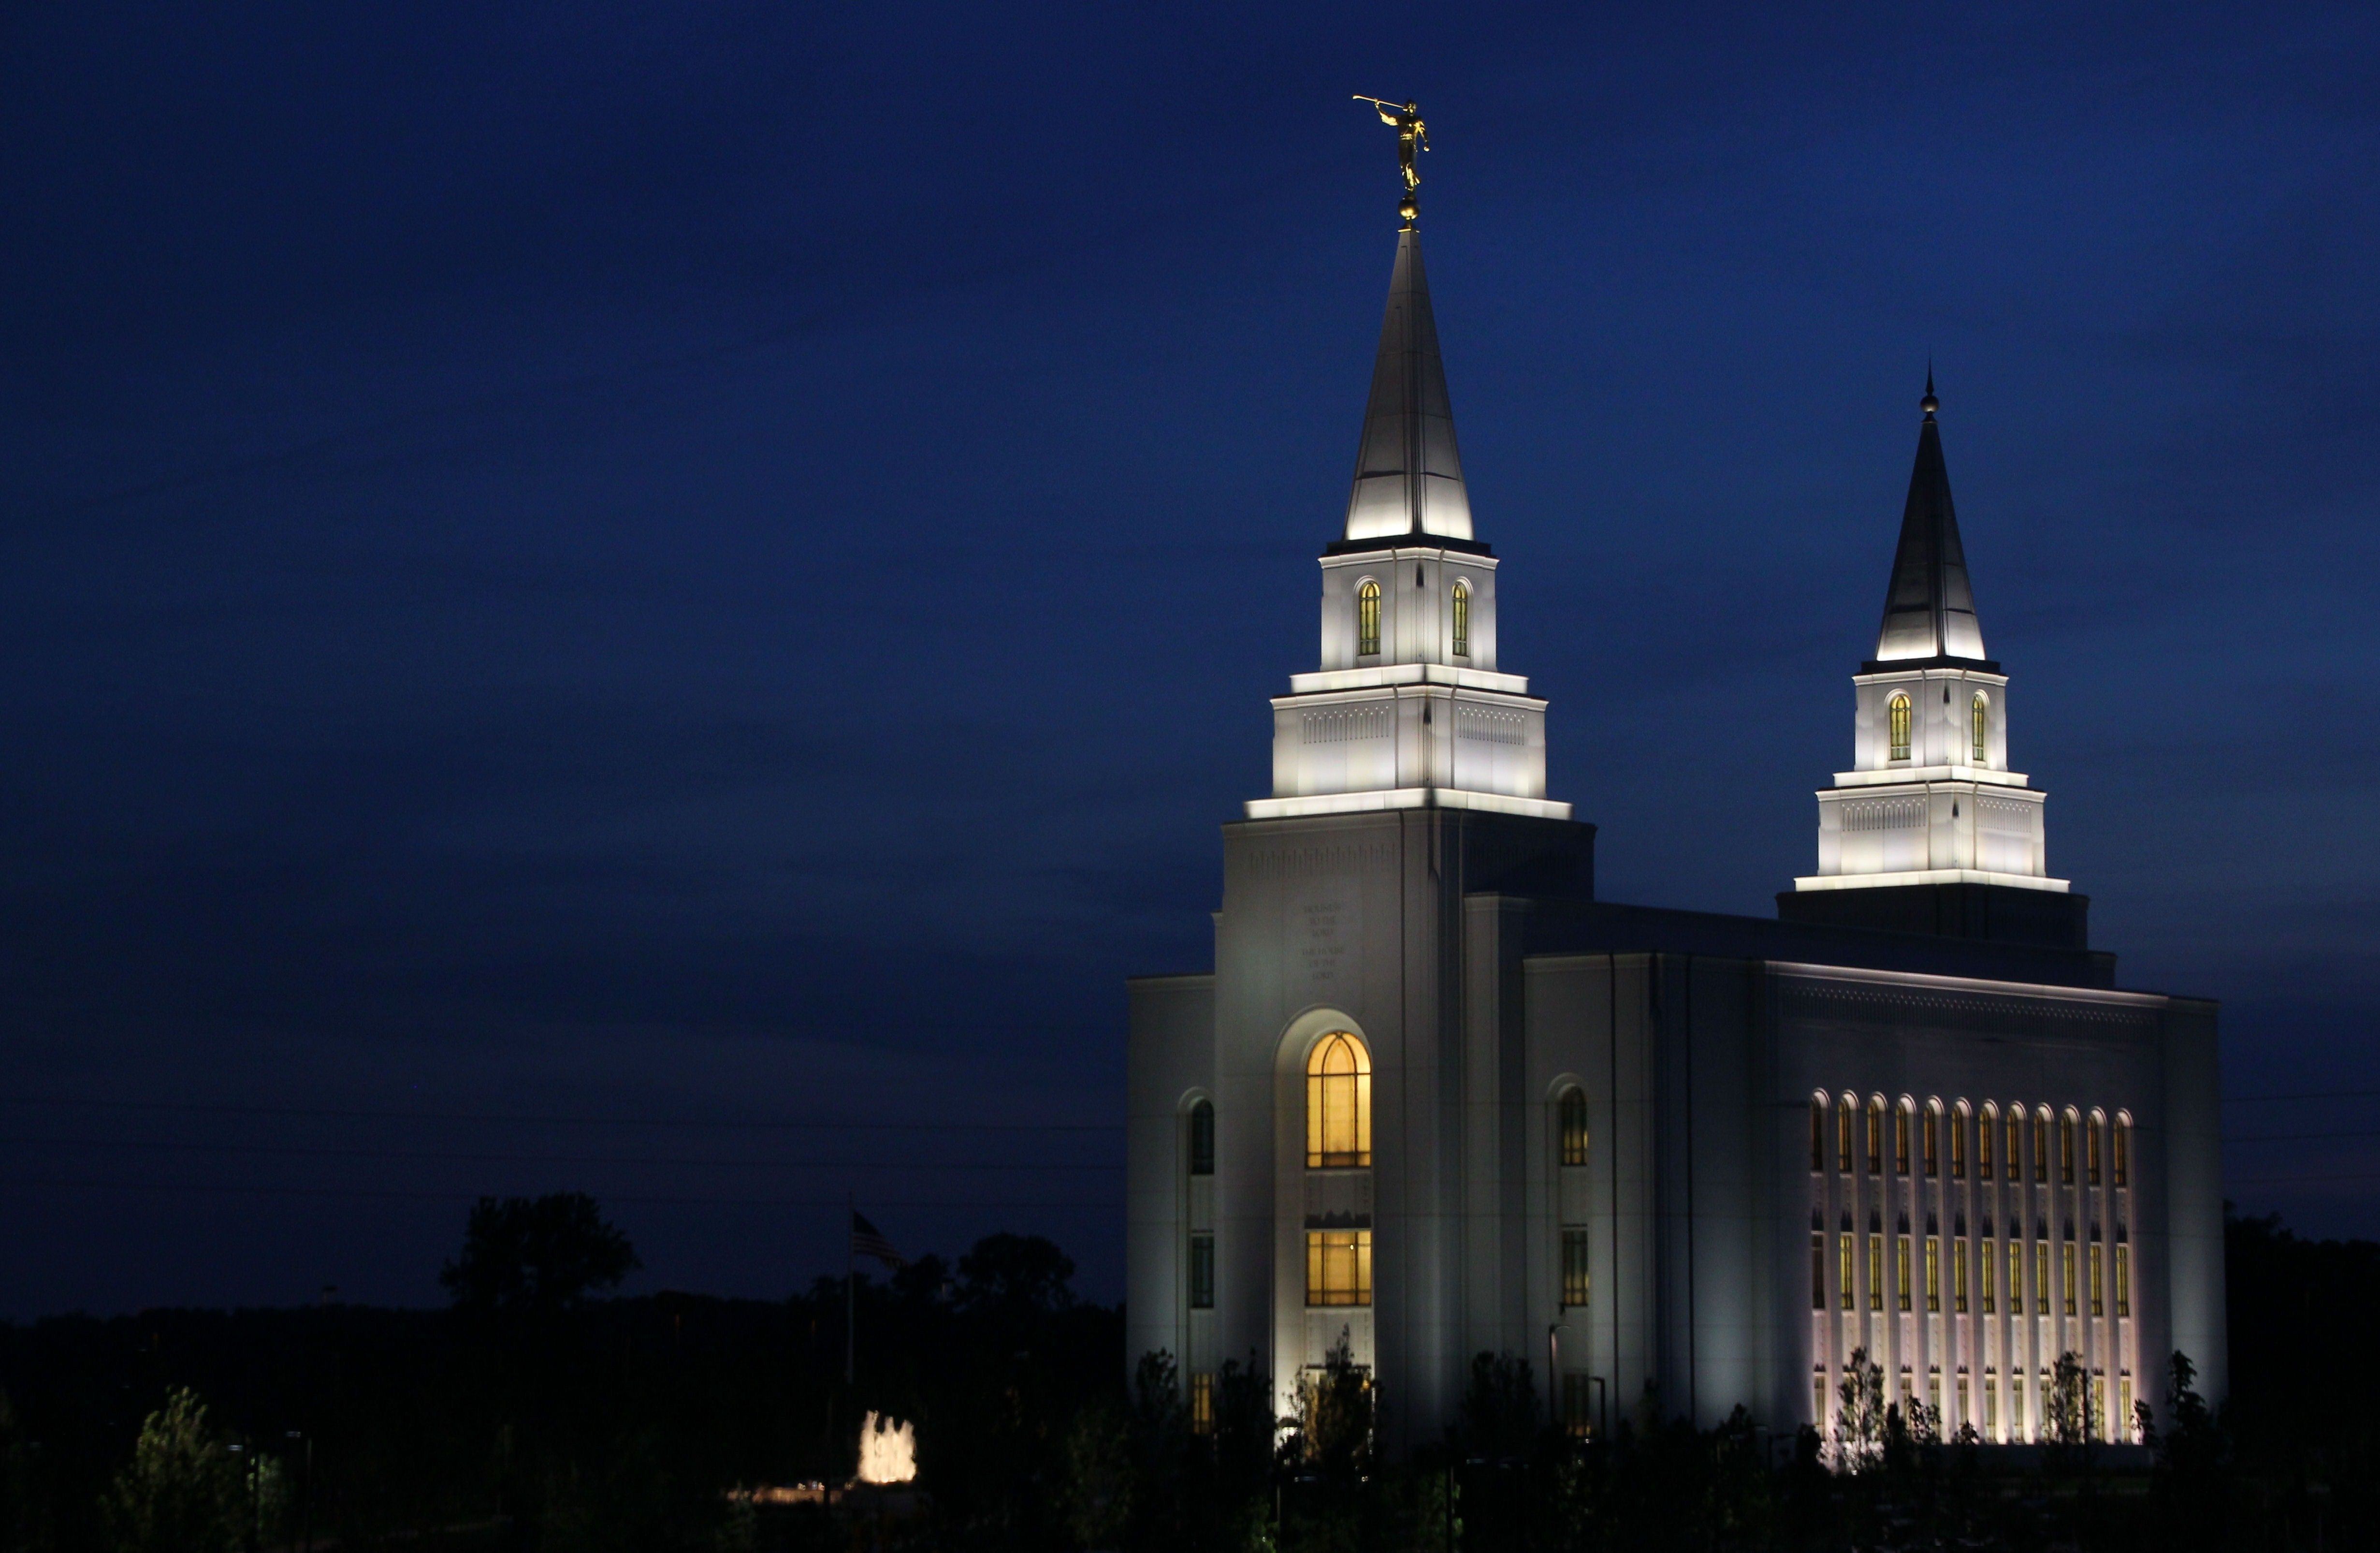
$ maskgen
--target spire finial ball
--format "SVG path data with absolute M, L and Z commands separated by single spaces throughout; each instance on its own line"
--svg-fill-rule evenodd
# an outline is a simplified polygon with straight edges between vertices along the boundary
M 1939 408 L 1939 402 L 1935 391 L 1932 364 L 1929 359 L 1924 395 L 1920 402 L 1920 407 L 1926 419 L 1931 420 Z

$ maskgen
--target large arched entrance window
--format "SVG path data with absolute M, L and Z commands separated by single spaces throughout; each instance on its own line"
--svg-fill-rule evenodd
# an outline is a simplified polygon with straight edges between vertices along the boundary
M 1371 1164 L 1370 1100 L 1370 1066 L 1364 1044 L 1351 1033 L 1342 1031 L 1326 1033 L 1310 1052 L 1306 1070 L 1306 1164 L 1309 1168 L 1368 1168 Z

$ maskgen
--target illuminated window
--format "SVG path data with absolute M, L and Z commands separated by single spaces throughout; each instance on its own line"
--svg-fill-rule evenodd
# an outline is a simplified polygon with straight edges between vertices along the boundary
M 1561 1235 L 1562 1278 L 1561 1302 L 1565 1308 L 1581 1308 L 1588 1305 L 1590 1288 L 1588 1233 L 1585 1229 L 1565 1229 Z
M 1367 1055 L 1361 1042 L 1350 1033 L 1335 1032 L 1324 1036 L 1314 1048 L 1307 1064 L 1306 1130 L 1306 1164 L 1310 1168 L 1370 1167 L 1370 1070 Z
M 1451 593 L 1452 641 L 1451 649 L 1454 656 L 1469 656 L 1470 615 L 1471 596 L 1469 588 L 1464 582 L 1458 581 L 1453 584 Z
M 1214 1241 L 1211 1234 L 1199 1234 L 1190 1237 L 1189 1302 L 1192 1309 L 1212 1309 L 1214 1302 Z
M 2034 1180 L 2038 1183 L 2047 1181 L 2048 1157 L 2048 1113 L 2044 1110 L 2035 1114 L 2034 1133 Z
M 1956 1376 L 1956 1412 L 1953 1423 L 1962 1423 L 1970 1416 L 1969 1373 L 1961 1366 Z
M 2089 1266 L 2090 1313 L 2094 1317 L 2105 1315 L 2103 1252 L 2101 1242 L 2095 1239 L 2089 1245 Z
M 1896 1288 L 1897 1310 L 1905 1313 L 1911 1311 L 1912 1304 L 1912 1236 L 1904 1229 L 1897 1238 L 1896 1272 L 1897 1276 Z
M 1850 1175 L 1853 1167 L 1853 1144 L 1852 1141 L 1854 1104 L 1851 1097 L 1846 1095 L 1838 1108 L 1838 1133 L 1839 1168 L 1843 1174 Z
M 1847 1229 L 1840 1235 L 1839 1277 L 1840 1280 L 1839 1303 L 1840 1309 L 1846 1311 L 1852 1309 L 1853 1296 L 1853 1237 Z
M 1939 1314 L 1941 1308 L 1940 1241 L 1937 1235 L 1929 1234 L 1925 1241 L 1925 1308 L 1930 1313 Z
M 1208 1373 L 1195 1373 L 1190 1376 L 1189 1398 L 1190 1423 L 1195 1434 L 1211 1434 L 1214 1425 L 1214 1387 L 1212 1375 Z
M 1358 631 L 1357 653 L 1359 656 L 1376 654 L 1380 652 L 1380 607 L 1381 591 L 1377 581 L 1366 580 L 1358 589 Z
M 1996 1437 L 1998 1429 L 1998 1376 L 1996 1369 L 1986 1369 L 1982 1379 L 1983 1430 L 1987 1437 Z
M 1896 1174 L 1906 1176 L 1910 1169 L 1910 1115 L 1907 1104 L 1896 1107 L 1894 1112 L 1895 1131 L 1895 1144 L 1894 1155 Z
M 1939 1145 L 1940 1114 L 1937 1108 L 1929 1105 L 1925 1114 L 1923 1124 L 1923 1155 L 1925 1172 L 1929 1179 L 1939 1175 Z
M 2073 1185 L 2075 1180 L 2074 1140 L 2075 1115 L 2070 1110 L 2059 1119 L 2059 1154 L 2060 1185 Z
M 1951 1129 L 1949 1144 L 1951 1177 L 1955 1180 L 1964 1180 L 1966 1175 L 1966 1143 L 1970 1116 L 1962 1100 L 1951 1116 L 1950 1122 Z
M 2119 1372 L 2119 1437 L 2128 1441 L 2137 1441 L 2138 1436 L 2131 1397 L 2131 1380 L 2129 1371 Z
M 2115 1315 L 2120 1318 L 2129 1318 L 2129 1246 L 2119 1240 L 2115 1248 Z
M 1888 705 L 1889 741 L 1889 759 L 1898 761 L 1910 759 L 1911 753 L 1912 706 L 1908 695 L 1897 692 L 1890 697 Z
M 1981 1115 L 1977 1134 L 1978 1154 L 1977 1164 L 1978 1180 L 1990 1181 L 1994 1174 L 1994 1133 L 1998 1121 L 1995 1107 L 1987 1102 Z
M 1201 1100 L 1193 1107 L 1190 1113 L 1190 1173 L 1195 1176 L 1208 1176 L 1214 1174 L 1214 1111 L 1210 1102 Z
M 2101 1184 L 2102 1178 L 2101 1158 L 2101 1134 L 2104 1124 L 2104 1116 L 2095 1111 L 2089 1119 L 2086 1133 L 2086 1173 L 2088 1184 L 2095 1186 Z
M 1988 1239 L 1979 1249 L 1978 1261 L 1980 1308 L 1982 1314 L 1988 1315 L 1996 1313 L 1995 1266 L 1995 1251 Z
M 2003 1162 L 2003 1179 L 2012 1181 L 2021 1180 L 2020 1154 L 2021 1133 L 2021 1108 L 2011 1108 L 2007 1114 L 2005 1128 L 2005 1147 Z
M 2033 1294 L 2033 1307 L 2035 1315 L 2044 1315 L 2049 1314 L 2050 1245 L 2045 1238 L 2035 1241 L 2034 1281 Z
M 1810 1162 L 1809 1168 L 1814 1175 L 1824 1171 L 1825 1117 L 1826 1109 L 1824 1097 L 1813 1099 L 1810 1108 Z
M 1881 1156 L 1884 1123 L 1884 1102 L 1879 1095 L 1871 1101 L 1867 1120 L 1866 1155 L 1866 1170 L 1872 1176 L 1882 1172 Z
M 2078 1314 L 2076 1246 L 2070 1236 L 2062 1242 L 2062 1255 L 2061 1262 L 2062 1278 L 2063 1314 L 2070 1318 Z
M 1574 1437 L 1585 1437 L 1590 1431 L 1589 1405 L 1590 1392 L 1588 1383 L 1592 1376 L 1565 1371 L 1561 1378 L 1561 1424 L 1565 1431 Z
M 1968 1244 L 1963 1237 L 1953 1241 L 1953 1312 L 1963 1315 L 1969 1312 L 1968 1277 Z
M 1372 1236 L 1368 1229 L 1332 1229 L 1306 1231 L 1306 1305 L 1311 1306 L 1370 1306 L 1372 1280 Z
M 2012 1236 L 2008 1244 L 2008 1277 L 2007 1285 L 2010 1315 L 2024 1315 L 2023 1280 L 2023 1253 L 2022 1241 Z
M 1986 698 L 1979 692 L 1973 699 L 1971 714 L 1973 764 L 1979 767 L 1986 765 L 1986 747 L 1987 706 Z
M 1560 1163 L 1565 1167 L 1578 1167 L 1587 1165 L 1589 1139 L 1586 1099 L 1582 1090 L 1572 1088 L 1564 1091 L 1558 1104 L 1558 1119 L 1560 1137 Z
M 1828 1393 L 1827 1374 L 1823 1368 L 1814 1369 L 1812 1377 L 1813 1420 L 1823 1429 L 1826 1424 Z
M 1868 1239 L 1868 1260 L 1869 1310 L 1880 1312 L 1883 1308 L 1884 1280 L 1883 1259 L 1883 1236 L 1872 1229 Z
M 2116 1186 L 2122 1187 L 2128 1184 L 2129 1139 L 2131 1129 L 2130 1119 L 2119 1114 L 2115 1124 L 2113 1141 L 2113 1181 Z
M 1823 1310 L 1826 1305 L 1825 1279 L 1826 1276 L 1826 1238 L 1822 1230 L 1813 1230 L 1810 1239 L 1813 1310 Z

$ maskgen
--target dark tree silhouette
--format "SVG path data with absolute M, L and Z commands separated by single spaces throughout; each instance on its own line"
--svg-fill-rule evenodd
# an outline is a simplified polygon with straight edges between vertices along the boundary
M 574 1307 L 590 1294 L 610 1291 L 641 1265 L 626 1237 L 604 1219 L 597 1201 L 583 1193 L 553 1193 L 533 1199 L 481 1197 L 470 1211 L 460 1256 L 443 1266 L 440 1278 L 457 1308 L 499 1313 L 551 1312 Z

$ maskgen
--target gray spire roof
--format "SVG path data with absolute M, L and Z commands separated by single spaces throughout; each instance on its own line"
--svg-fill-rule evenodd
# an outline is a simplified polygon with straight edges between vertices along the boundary
M 1471 519 L 1417 231 L 1401 231 L 1345 526 L 1344 540 L 1358 541 L 1412 533 L 1470 540 Z
M 1945 658 L 1984 661 L 1985 654 L 1957 524 L 1935 411 L 1938 408 L 1929 370 L 1918 446 L 1876 655 L 1879 664 Z

